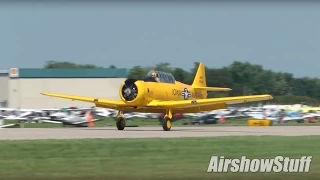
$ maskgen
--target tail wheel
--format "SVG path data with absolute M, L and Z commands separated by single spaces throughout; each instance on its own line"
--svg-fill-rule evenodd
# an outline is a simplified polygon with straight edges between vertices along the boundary
M 163 129 L 165 131 L 170 131 L 170 130 L 172 126 L 172 124 L 171 119 L 167 118 L 166 117 L 163 121 L 163 125 L 162 123 Z
M 120 130 L 124 130 L 126 124 L 126 120 L 122 117 L 120 117 L 117 119 L 116 126 L 117 124 L 117 129 Z

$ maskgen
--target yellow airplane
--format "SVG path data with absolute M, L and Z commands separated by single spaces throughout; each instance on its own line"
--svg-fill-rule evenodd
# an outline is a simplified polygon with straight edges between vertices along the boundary
M 207 98 L 207 91 L 230 91 L 230 88 L 211 87 L 207 87 L 206 84 L 205 67 L 203 63 L 200 63 L 192 85 L 188 85 L 175 80 L 174 76 L 172 74 L 164 72 L 151 70 L 144 79 L 128 79 L 120 86 L 119 93 L 121 100 L 111 100 L 100 98 L 78 96 L 45 92 L 41 93 L 42 94 L 48 96 L 63 98 L 94 103 L 96 107 L 108 108 L 118 110 L 117 116 L 117 121 L 116 125 L 118 130 L 124 130 L 126 122 L 123 115 L 123 111 L 130 112 L 159 113 L 165 113 L 163 124 L 163 130 L 168 131 L 172 128 L 172 113 L 196 113 L 202 111 L 209 111 L 219 109 L 226 109 L 228 104 L 235 104 L 256 101 L 269 100 L 273 98 L 270 94 L 263 95 L 241 96 L 233 97 L 211 98 Z

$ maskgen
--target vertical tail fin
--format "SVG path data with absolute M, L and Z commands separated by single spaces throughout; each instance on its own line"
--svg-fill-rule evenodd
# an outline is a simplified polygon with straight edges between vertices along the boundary
M 217 87 L 207 87 L 206 81 L 205 68 L 204 64 L 202 63 L 200 63 L 194 79 L 192 86 L 193 89 L 201 92 L 204 96 L 205 99 L 207 96 L 207 91 L 229 91 L 233 90 L 229 88 Z
M 194 82 L 193 80 L 192 86 L 193 88 L 198 87 L 196 88 L 202 87 L 206 87 L 206 80 L 205 71 L 205 67 L 203 63 L 199 63 L 199 65 L 197 71 L 195 75 Z M 200 91 L 203 96 L 203 98 L 207 98 L 207 92 L 206 90 L 198 89 L 198 91 Z
M 203 63 L 200 63 L 198 67 L 198 69 L 195 76 L 192 86 L 195 87 L 206 87 L 206 80 L 205 71 L 205 67 Z

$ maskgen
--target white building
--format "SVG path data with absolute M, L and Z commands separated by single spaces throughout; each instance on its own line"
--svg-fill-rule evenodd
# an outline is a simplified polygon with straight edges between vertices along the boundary
M 60 108 L 73 106 L 82 107 L 91 107 L 95 104 L 90 103 L 50 97 L 44 96 L 39 93 L 43 92 L 48 92 L 86 96 L 101 98 L 116 99 L 120 99 L 119 94 L 119 88 L 122 82 L 126 79 L 127 73 L 127 69 L 110 69 L 106 68 L 96 69 L 21 69 L 13 68 L 8 71 L 0 71 L 0 106 L 4 107 L 13 108 Z

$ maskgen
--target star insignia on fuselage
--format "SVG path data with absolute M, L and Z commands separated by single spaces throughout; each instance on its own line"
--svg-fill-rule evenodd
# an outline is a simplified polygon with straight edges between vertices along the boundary
M 188 90 L 187 88 L 184 88 L 183 92 L 182 90 L 182 95 L 186 101 L 191 95 L 191 94 Z

